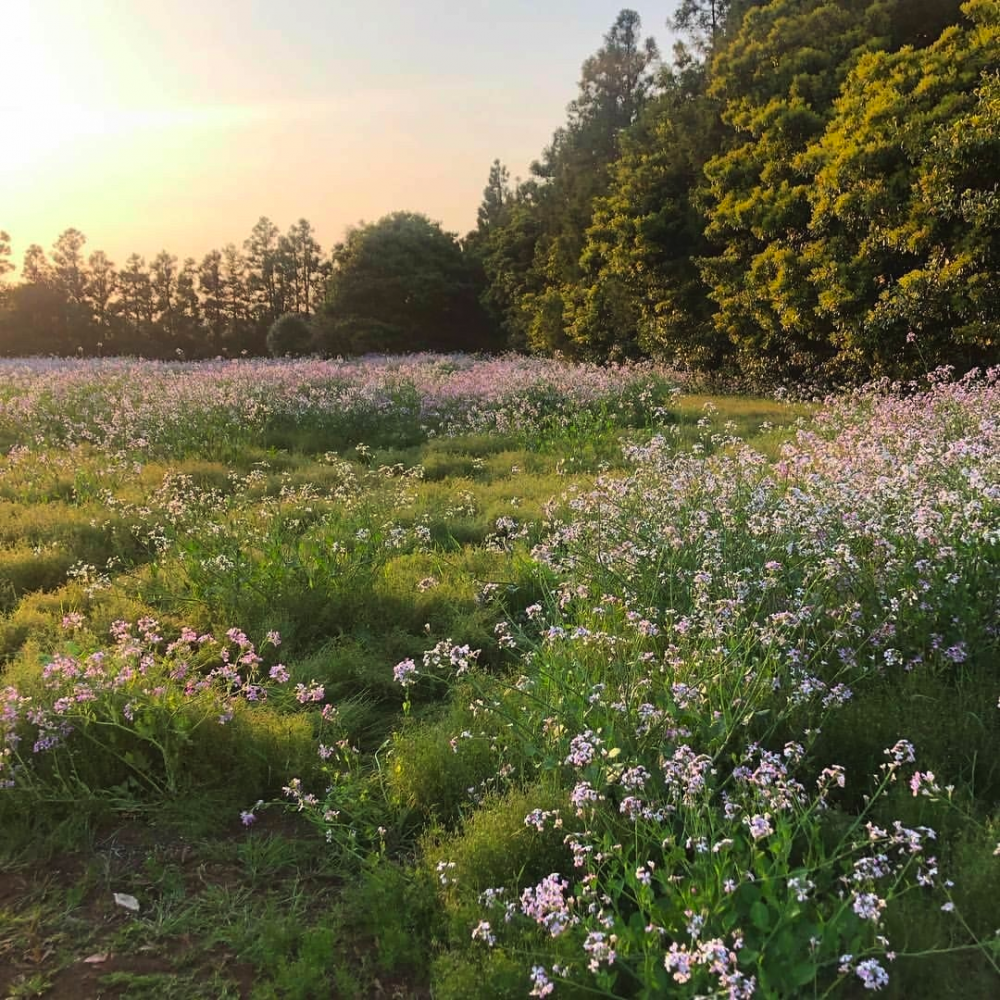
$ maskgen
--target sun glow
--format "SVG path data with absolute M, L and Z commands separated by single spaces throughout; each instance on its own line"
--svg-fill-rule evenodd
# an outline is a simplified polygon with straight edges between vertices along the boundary
M 114 144 L 142 132 L 156 133 L 164 129 L 214 128 L 241 124 L 267 116 L 267 108 L 179 104 L 157 86 L 154 69 L 137 77 L 127 73 L 135 68 L 126 64 L 105 24 L 87 22 L 88 34 L 62 16 L 71 13 L 41 4 L 11 11 L 12 21 L 6 27 L 13 41 L 5 58 L 9 59 L 9 76 L 14 85 L 0 92 L 0 114 L 7 139 L 0 165 L 0 177 L 12 179 L 25 170 L 69 167 L 68 156 L 82 145 Z
M 538 78 L 525 61 L 517 82 L 498 84 L 508 65 L 494 61 L 492 76 L 452 62 L 459 30 L 486 37 L 485 29 L 454 23 L 444 33 L 432 32 L 433 48 L 414 43 L 427 21 L 401 0 L 377 4 L 297 0 L 292 13 L 261 0 L 212 5 L 196 0 L 29 0 L 3 5 L 3 78 L 0 87 L 0 228 L 11 234 L 15 264 L 32 241 L 48 249 L 64 229 L 74 226 L 88 236 L 86 253 L 101 248 L 120 266 L 132 251 L 151 257 L 164 248 L 183 258 L 243 239 L 261 214 L 284 226 L 303 215 L 313 221 L 324 246 L 337 240 L 347 225 L 401 208 L 424 211 L 457 232 L 472 226 L 487 166 L 499 152 L 515 164 L 529 162 L 550 135 L 553 118 L 561 113 L 572 77 L 561 69 L 547 104 L 538 98 Z
M 178 82 L 179 68 L 167 59 L 149 59 L 159 36 L 151 30 L 140 35 L 146 51 L 142 57 L 112 12 L 98 4 L 84 12 L 82 6 L 54 0 L 41 0 L 5 13 L 10 86 L 0 89 L 0 117 L 4 138 L 0 160 L 0 227 L 12 232 L 18 257 L 31 239 L 49 243 L 67 226 L 77 226 L 101 244 L 99 232 L 135 232 L 137 222 L 155 230 L 154 242 L 178 240 L 195 228 L 191 221 L 209 216 L 199 191 L 203 177 L 231 173 L 231 145 L 236 134 L 267 120 L 288 116 L 288 109 L 264 104 L 225 104 L 226 94 L 217 91 L 204 103 L 198 93 L 185 92 Z M 124 251 L 111 245 L 112 255 L 120 259 Z

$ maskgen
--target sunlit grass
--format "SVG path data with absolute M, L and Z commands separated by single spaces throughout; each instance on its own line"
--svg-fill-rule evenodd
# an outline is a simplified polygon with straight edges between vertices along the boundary
M 991 461 L 975 450 L 936 451 L 921 429 L 938 412 L 935 434 L 963 439 L 984 396 L 941 400 L 923 414 L 899 405 L 863 431 L 861 409 L 826 422 L 812 439 L 814 406 L 769 400 L 679 395 L 653 400 L 643 419 L 592 411 L 542 426 L 411 434 L 402 423 L 374 430 L 370 444 L 323 420 L 281 423 L 250 445 L 216 427 L 202 454 L 171 424 L 165 444 L 122 452 L 99 445 L 46 446 L 0 459 L 0 684 L 44 707 L 55 697 L 42 675 L 53 654 L 118 656 L 107 636 L 117 622 L 157 621 L 149 668 L 175 694 L 164 646 L 186 626 L 218 636 L 241 628 L 261 650 L 266 701 L 192 702 L 167 716 L 162 694 L 136 694 L 141 728 L 125 718 L 37 759 L 30 788 L 0 789 L 3 865 L 35 888 L 0 913 L 0 961 L 9 960 L 11 996 L 57 987 L 92 952 L 141 950 L 157 958 L 147 971 L 109 966 L 105 985 L 130 995 L 237 996 L 250 976 L 257 996 L 372 996 L 388 983 L 402 996 L 525 996 L 532 964 L 582 964 L 578 938 L 541 935 L 521 911 L 494 949 L 469 935 L 482 918 L 506 926 L 478 895 L 503 884 L 514 902 L 553 872 L 575 877 L 568 835 L 590 829 L 596 814 L 577 815 L 568 797 L 579 777 L 566 762 L 571 738 L 592 729 L 617 753 L 589 777 L 609 807 L 601 879 L 623 948 L 645 903 L 635 869 L 650 860 L 677 881 L 657 883 L 661 924 L 705 900 L 752 936 L 755 919 L 788 937 L 760 968 L 801 966 L 796 911 L 772 895 L 718 897 L 693 845 L 715 815 L 707 802 L 645 829 L 623 820 L 615 768 L 639 762 L 658 773 L 683 742 L 699 745 L 727 777 L 753 738 L 778 751 L 792 739 L 809 743 L 802 779 L 835 762 L 850 776 L 820 828 L 804 822 L 770 861 L 750 843 L 746 869 L 783 886 L 793 866 L 821 855 L 867 806 L 887 748 L 902 738 L 916 743 L 920 768 L 955 786 L 953 795 L 913 796 L 904 781 L 875 798 L 869 819 L 933 827 L 963 925 L 916 893 L 891 900 L 884 931 L 901 952 L 937 951 L 990 936 L 1000 784 L 994 665 L 996 546 L 959 547 L 935 568 L 906 569 L 955 522 L 984 513 L 961 497 L 980 480 L 946 463 Z M 835 711 L 781 701 L 802 679 L 759 641 L 761 623 L 731 628 L 741 615 L 780 616 L 804 605 L 821 614 L 794 646 L 831 685 L 846 647 L 853 696 Z M 962 962 L 970 997 L 990 996 L 994 973 L 983 947 L 927 959 L 901 958 L 890 971 L 897 996 L 940 996 Z M 663 977 L 662 947 L 654 971 L 623 951 L 609 995 L 636 996 Z M 891 612 L 901 656 L 926 659 L 917 669 L 874 668 L 872 635 Z M 457 678 L 422 659 L 437 646 L 477 650 L 470 673 Z M 894 448 L 905 450 L 909 493 L 867 471 Z M 916 515 L 943 519 L 918 539 L 909 499 L 938 475 L 943 487 Z M 884 496 L 850 499 L 835 470 L 848 463 Z M 321 799 L 285 816 L 279 804 L 292 777 Z M 674 720 L 651 740 L 633 730 L 644 704 Z M 170 729 L 172 773 L 167 781 L 150 746 Z M 143 907 L 136 919 L 108 902 L 113 891 L 134 893 Z M 39 882 L 43 859 L 69 859 L 64 874 Z M 814 972 L 824 990 L 843 980 L 825 959 Z M 413 660 L 416 684 L 401 688 L 392 666 Z M 856 532 L 857 509 L 888 527 Z M 295 688 L 323 688 L 320 702 L 295 698 Z M 870 632 L 850 631 L 852 600 Z M 669 642 L 660 637 L 682 616 L 691 622 Z M 940 601 L 932 617 L 909 590 Z M 192 657 L 197 670 L 216 662 L 210 650 Z M 831 552 L 851 571 L 841 579 L 830 568 Z M 896 420 L 896 438 L 871 445 Z

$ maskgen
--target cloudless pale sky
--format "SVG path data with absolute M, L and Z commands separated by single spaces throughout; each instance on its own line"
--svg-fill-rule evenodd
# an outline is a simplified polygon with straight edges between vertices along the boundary
M 300 216 L 310 219 L 325 250 L 342 237 L 345 226 L 399 209 L 421 211 L 460 234 L 472 228 L 491 161 L 500 156 L 514 176 L 526 176 L 575 96 L 581 62 L 598 47 L 623 4 L 615 0 L 54 0 L 8 0 L 3 10 L 4 70 L 0 93 L 0 227 L 11 234 L 16 263 L 31 241 L 49 248 L 61 230 L 73 225 L 88 236 L 87 252 L 103 248 L 119 266 L 132 250 L 150 257 L 160 250 L 197 257 L 230 241 L 241 244 L 260 214 L 269 216 L 283 231 Z M 635 6 L 666 55 L 672 42 L 665 26 L 676 0 Z

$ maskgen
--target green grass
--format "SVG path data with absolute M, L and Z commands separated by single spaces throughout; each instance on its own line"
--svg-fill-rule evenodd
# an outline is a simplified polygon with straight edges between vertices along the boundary
M 533 561 L 530 553 L 600 474 L 629 472 L 621 447 L 660 432 L 679 454 L 731 454 L 739 438 L 774 460 L 812 408 L 765 400 L 694 396 L 677 398 L 658 427 L 570 427 L 536 441 L 482 434 L 422 441 L 402 427 L 373 439 L 370 453 L 353 451 L 354 429 L 333 456 L 324 427 L 270 426 L 261 447 L 227 450 L 217 440 L 210 455 L 132 465 L 86 449 L 48 452 L 45 462 L 20 462 L 0 479 L 0 679 L 43 701 L 42 662 L 70 642 L 86 652 L 104 643 L 113 621 L 154 617 L 169 638 L 184 625 L 219 634 L 240 627 L 259 644 L 270 629 L 283 637 L 264 665 L 284 664 L 294 685 L 319 683 L 340 712 L 331 730 L 314 707 L 275 692 L 266 705 L 243 706 L 227 725 L 200 728 L 180 745 L 181 781 L 169 796 L 129 782 L 119 759 L 93 751 L 71 762 L 78 795 L 59 794 L 54 770 L 33 797 L 0 799 L 0 997 L 53 996 L 74 980 L 95 996 L 193 998 L 434 997 L 524 996 L 538 939 L 514 933 L 493 951 L 469 942 L 483 889 L 504 884 L 515 893 L 573 865 L 564 837 L 579 826 L 567 802 L 567 785 L 537 707 L 551 692 L 518 682 L 524 668 L 496 628 L 511 623 L 530 647 L 539 634 L 524 609 L 556 603 L 558 579 Z M 999 837 L 1000 741 L 990 661 L 975 661 L 948 676 L 926 672 L 875 680 L 825 723 L 812 752 L 859 775 L 876 773 L 886 745 L 919 732 L 922 765 L 950 776 L 977 817 L 975 829 L 939 805 L 897 795 L 878 808 L 952 836 L 940 856 L 961 885 L 955 895 L 968 922 L 985 934 L 1000 886 L 992 852 Z M 571 714 L 590 720 L 587 695 L 596 681 L 629 689 L 637 705 L 646 694 L 629 651 L 592 649 L 535 661 L 579 684 Z M 392 666 L 447 639 L 480 650 L 475 683 L 450 683 L 428 668 L 408 692 L 393 681 Z M 328 845 L 307 814 L 284 811 L 282 787 L 294 776 L 318 791 L 332 782 L 357 835 Z M 912 950 L 934 949 L 953 927 L 908 896 L 891 926 Z M 963 956 L 944 956 L 935 963 L 900 962 L 907 996 L 946 996 Z M 316 754 L 317 740 L 358 749 L 348 774 L 329 768 Z M 972 964 L 963 996 L 992 996 L 992 971 L 981 962 Z M 538 831 L 523 822 L 530 810 L 562 810 L 562 824 Z M 846 814 L 863 806 L 860 782 L 840 803 Z M 114 905 L 114 892 L 136 895 L 138 915 Z M 62 616 L 78 611 L 86 622 L 77 634 L 62 628 Z M 439 864 L 449 865 L 455 884 L 441 884 Z M 243 828 L 240 811 L 255 810 L 256 824 Z M 774 737 L 770 719 L 748 723 Z M 513 540 L 496 522 L 515 521 Z

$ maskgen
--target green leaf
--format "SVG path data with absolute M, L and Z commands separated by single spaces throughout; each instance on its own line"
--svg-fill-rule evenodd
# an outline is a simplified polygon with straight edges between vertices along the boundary
M 750 918 L 753 925 L 758 929 L 762 931 L 766 931 L 770 924 L 770 911 L 766 905 L 758 899 L 750 908 Z
M 811 962 L 803 962 L 790 968 L 787 974 L 787 980 L 789 985 L 793 987 L 800 987 L 814 980 L 817 970 L 815 963 Z

